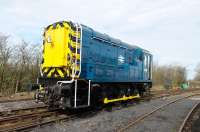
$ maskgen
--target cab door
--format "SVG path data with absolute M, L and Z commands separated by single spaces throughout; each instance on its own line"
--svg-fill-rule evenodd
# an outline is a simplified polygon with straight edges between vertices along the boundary
M 144 80 L 151 80 L 151 66 L 152 68 L 151 64 L 152 66 L 151 60 L 152 62 L 151 58 L 152 58 L 150 54 L 144 54 L 143 66 L 143 70 Z

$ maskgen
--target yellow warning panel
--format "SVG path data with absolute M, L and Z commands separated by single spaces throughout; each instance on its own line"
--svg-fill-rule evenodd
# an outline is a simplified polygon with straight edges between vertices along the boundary
M 44 35 L 44 43 L 43 47 L 44 49 L 43 58 L 44 60 L 43 67 L 60 67 L 67 66 L 67 60 L 68 46 L 69 38 L 69 34 L 70 30 L 64 26 L 59 25 L 59 22 L 56 26 L 52 26 L 46 30 L 45 34 Z
M 41 67 L 43 75 L 43 76 L 48 77 L 56 78 L 65 77 L 72 77 L 72 74 L 79 72 L 80 68 L 80 51 L 81 45 L 80 47 L 81 28 L 77 26 L 75 30 L 74 27 L 75 26 L 71 24 L 73 23 L 64 22 L 58 22 L 51 25 L 46 28 L 44 33 L 43 50 L 43 59 Z

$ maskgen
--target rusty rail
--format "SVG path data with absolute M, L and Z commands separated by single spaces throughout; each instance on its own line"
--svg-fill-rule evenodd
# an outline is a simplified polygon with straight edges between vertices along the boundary
M 199 102 L 195 104 L 189 112 L 183 121 L 178 131 L 178 132 L 182 132 L 184 129 L 187 123 L 196 109 L 200 107 L 200 102 Z

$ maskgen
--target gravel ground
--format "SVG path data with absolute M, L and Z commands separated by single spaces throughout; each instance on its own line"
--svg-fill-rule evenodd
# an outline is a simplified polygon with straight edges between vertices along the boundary
M 195 97 L 191 98 L 185 99 L 179 102 L 172 104 L 171 105 L 166 107 L 166 109 L 164 109 L 153 114 L 154 115 L 150 117 L 139 123 L 135 126 L 126 131 L 128 132 L 132 132 L 134 129 L 134 132 L 142 132 L 146 131 L 151 132 L 175 132 L 179 130 L 179 128 L 187 114 L 190 110 L 196 103 L 200 101 L 200 100 L 193 99 Z M 199 98 L 200 99 L 200 95 Z
M 35 106 L 39 106 L 42 104 L 40 103 L 35 103 L 35 101 L 31 100 L 27 100 L 29 101 L 18 101 L 14 102 L 0 103 L 0 111 L 7 111 L 12 109 L 25 108 Z
M 123 108 L 119 110 L 115 110 L 110 112 L 106 111 L 101 111 L 99 112 L 95 115 L 78 119 L 71 121 L 60 123 L 54 124 L 50 126 L 47 126 L 39 128 L 36 128 L 32 131 L 37 132 L 71 132 L 105 132 L 115 131 L 121 126 L 119 125 L 127 124 L 130 120 L 138 117 L 143 114 L 148 112 L 163 104 L 167 103 L 173 100 L 181 97 L 184 95 L 189 95 L 187 94 L 183 94 L 181 95 L 171 96 L 169 97 L 157 99 L 145 102 L 142 102 L 138 104 L 133 104 L 133 106 L 130 106 L 126 108 Z M 129 131 L 162 131 L 171 132 L 176 131 L 185 116 L 189 110 L 194 104 L 196 102 L 200 100 L 185 99 L 187 100 L 185 100 L 180 102 L 176 104 L 172 104 L 169 108 L 161 112 L 157 113 L 155 113 L 155 116 L 151 118 L 146 119 L 145 121 L 135 127 L 128 130 Z
M 191 132 L 200 132 L 200 109 L 198 109 L 198 110 L 193 117 L 194 121 L 195 120 L 192 124 L 191 128 Z
M 189 117 L 189 119 L 187 120 L 185 125 L 182 131 L 183 132 L 200 132 L 200 105 L 198 105 L 194 110 Z M 200 98 L 197 99 L 200 100 Z M 193 99 L 195 99 L 194 97 Z

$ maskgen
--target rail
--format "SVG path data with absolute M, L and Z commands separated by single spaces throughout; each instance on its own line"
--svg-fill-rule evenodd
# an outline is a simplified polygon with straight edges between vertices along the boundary
M 179 132 L 183 132 L 184 128 L 185 128 L 187 123 L 196 109 L 199 108 L 200 104 L 200 102 L 199 102 L 195 104 L 189 112 L 183 121 L 178 131 Z

